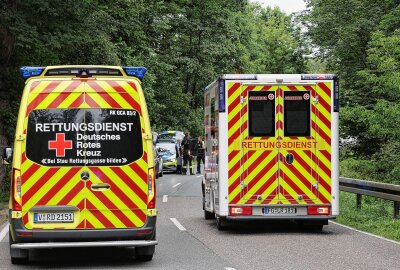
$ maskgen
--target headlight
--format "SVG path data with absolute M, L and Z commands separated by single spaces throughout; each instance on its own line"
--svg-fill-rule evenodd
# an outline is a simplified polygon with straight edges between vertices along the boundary
M 175 162 L 176 160 L 176 158 L 170 158 L 166 160 L 169 162 Z

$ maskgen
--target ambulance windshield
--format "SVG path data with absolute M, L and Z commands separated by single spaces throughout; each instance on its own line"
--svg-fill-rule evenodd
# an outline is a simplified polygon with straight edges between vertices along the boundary
M 138 112 L 134 110 L 100 109 L 46 109 L 44 110 L 34 110 L 29 115 L 28 122 L 26 146 L 26 152 L 27 158 L 39 164 L 50 166 L 111 166 L 125 165 L 133 162 L 141 157 L 143 153 L 143 148 L 140 121 Z

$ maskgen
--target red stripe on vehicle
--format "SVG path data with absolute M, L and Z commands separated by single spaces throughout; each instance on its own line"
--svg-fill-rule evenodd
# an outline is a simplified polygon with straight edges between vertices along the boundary
M 32 185 L 32 186 L 29 190 L 25 191 L 22 196 L 22 200 L 25 202 L 29 201 L 34 194 L 43 187 L 48 180 L 59 170 L 59 168 L 55 168 L 53 167 L 49 169 Z
M 143 180 L 143 182 L 147 183 L 147 178 L 148 172 L 143 171 L 143 170 L 137 163 L 133 163 L 128 166 L 139 176 L 139 178 Z
M 311 190 L 312 183 L 308 180 L 308 176 L 307 178 L 294 166 L 285 166 L 286 169 L 291 172 L 295 175 L 297 179 L 301 181 L 305 187 L 309 192 L 315 194 L 317 197 L 317 190 Z M 295 159 L 299 165 L 309 173 L 312 178 L 312 180 L 316 182 L 317 181 L 316 177 L 317 175 L 315 171 L 308 166 L 305 162 L 298 154 L 293 151 L 287 151 L 297 157 Z
M 106 228 L 115 228 L 115 225 L 112 223 L 110 221 L 102 212 L 103 211 L 96 210 L 97 208 L 91 203 L 89 199 L 86 199 L 86 208 L 91 210 L 86 210 L 88 211 L 95 216 L 102 225 Z
M 113 99 L 111 95 L 102 88 L 98 83 L 93 81 L 89 81 L 88 84 L 88 85 L 96 91 L 112 108 L 121 108 L 121 105 Z
M 140 188 L 135 182 L 135 180 L 127 175 L 120 167 L 111 167 L 112 171 L 116 173 L 125 183 L 130 189 L 132 189 L 135 194 L 144 202 L 148 201 L 147 200 L 147 193 L 141 189 Z M 135 205 L 132 209 L 140 208 Z
M 41 166 L 36 163 L 34 163 L 24 172 L 23 173 L 21 177 L 22 179 L 21 178 L 22 183 L 23 183 L 29 179 Z
M 82 190 L 82 193 L 85 186 L 85 185 L 83 181 L 79 181 L 63 198 L 59 201 L 58 205 L 68 205 L 72 199 L 74 199 Z M 81 207 L 80 209 L 82 210 Z
M 241 84 L 239 83 L 234 83 L 228 90 L 228 93 L 230 97 L 238 88 L 239 88 Z
M 43 93 L 48 93 L 54 90 L 61 82 L 62 81 L 52 81 L 50 84 L 39 93 L 37 95 L 29 104 L 28 103 L 26 115 L 30 115 L 28 114 L 41 103 L 48 95 L 44 95 Z
M 79 81 L 74 81 L 69 85 L 60 93 L 58 95 L 48 106 L 48 108 L 57 108 L 73 91 L 82 83 Z
M 267 172 L 271 170 L 276 163 L 277 162 L 276 157 L 270 161 L 255 177 L 248 182 L 248 190 L 251 190 L 253 186 L 257 184 L 265 175 Z M 277 179 L 277 177 L 276 172 L 270 177 Z M 261 194 L 258 192 L 262 192 L 262 187 L 254 194 Z M 255 162 L 254 165 L 255 163 L 254 167 L 256 167 L 260 164 Z M 265 184 L 266 183 L 262 184 L 265 185 Z
M 317 131 L 317 134 L 321 136 L 330 147 L 331 143 L 331 139 L 322 129 L 318 129 L 318 132 L 317 130 L 317 126 L 313 120 L 312 122 L 312 128 Z
M 87 92 L 85 95 L 85 103 L 91 108 L 99 108 L 101 107 Z
M 112 211 L 123 224 L 127 227 L 135 227 L 131 220 L 124 214 L 122 212 L 118 211 L 115 210 L 119 208 L 110 200 L 110 199 L 101 192 L 94 192 L 93 195 L 99 199 L 107 208 L 107 209 Z
M 228 107 L 228 111 L 231 112 L 240 104 L 240 95 L 230 103 Z
M 80 168 L 74 167 L 70 169 L 69 169 L 67 173 L 59 180 L 58 181 L 45 195 L 41 198 L 37 204 L 38 205 L 47 205 L 48 202 L 56 195 L 59 190 L 63 188 L 66 184 L 68 184 L 75 175 L 79 172 Z
M 85 228 L 88 229 L 94 229 L 94 226 L 87 220 L 85 220 Z
M 112 184 L 111 187 L 111 191 L 130 209 L 137 209 L 138 207 L 126 194 L 126 193 L 121 190 L 118 184 L 117 184 L 97 167 L 89 167 L 90 170 L 94 172 L 96 176 L 100 179 L 102 179 L 103 182 Z M 144 194 L 142 190 L 141 189 L 137 187 L 135 191 L 136 195 L 144 202 L 148 201 L 147 200 L 147 194 Z M 138 217 L 139 218 L 143 221 L 147 218 L 143 215 Z M 95 192 L 92 194 L 96 195 L 100 192 Z M 133 188 L 132 184 L 127 186 Z
M 84 102 L 84 93 L 81 93 L 69 107 L 70 108 L 79 108 Z
M 308 196 L 300 189 L 296 183 L 281 170 L 280 173 L 282 177 L 286 183 L 288 185 L 298 194 L 302 194 L 304 200 L 310 200 L 312 202 Z

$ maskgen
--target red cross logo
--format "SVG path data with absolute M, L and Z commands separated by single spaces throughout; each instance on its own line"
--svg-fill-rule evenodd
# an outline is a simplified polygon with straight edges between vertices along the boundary
M 68 149 L 72 149 L 72 140 L 65 140 L 65 133 L 57 133 L 56 136 L 56 140 L 48 142 L 48 149 L 51 150 L 56 150 L 56 156 L 59 157 L 65 157 L 65 150 Z

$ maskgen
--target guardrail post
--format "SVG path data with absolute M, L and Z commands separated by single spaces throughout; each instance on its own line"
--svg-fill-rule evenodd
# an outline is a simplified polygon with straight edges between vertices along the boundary
M 394 217 L 395 219 L 399 219 L 400 203 L 400 202 L 396 201 L 394 201 Z
M 356 196 L 356 207 L 359 209 L 361 209 L 362 197 L 362 195 L 360 194 L 356 194 L 357 198 Z

